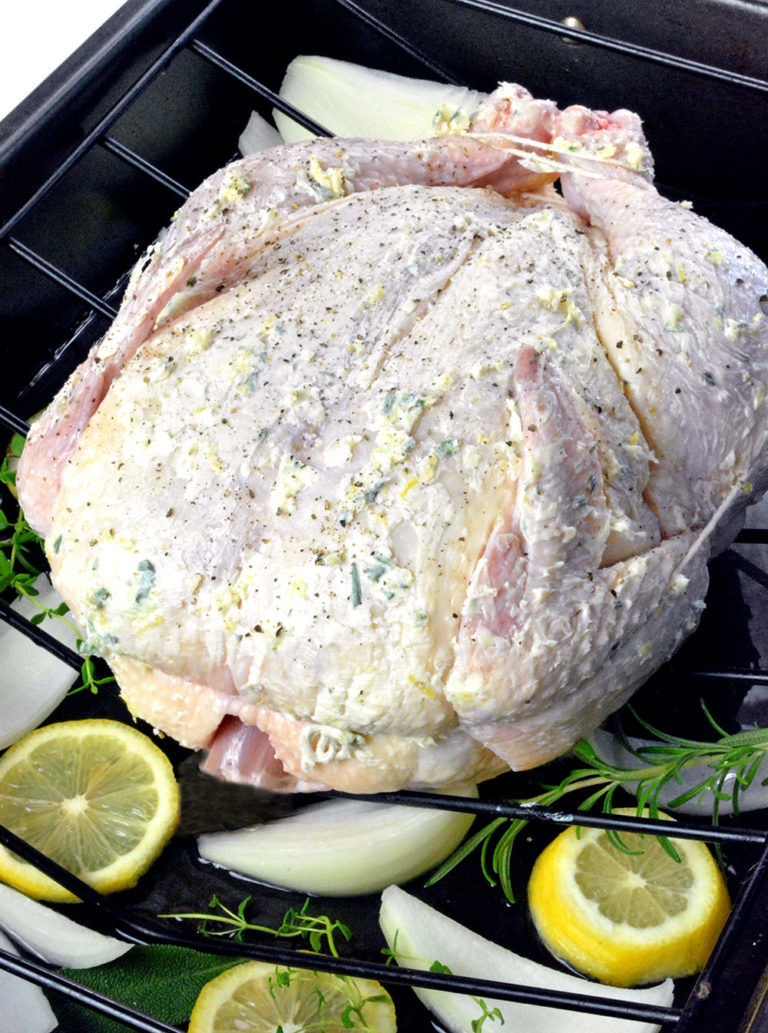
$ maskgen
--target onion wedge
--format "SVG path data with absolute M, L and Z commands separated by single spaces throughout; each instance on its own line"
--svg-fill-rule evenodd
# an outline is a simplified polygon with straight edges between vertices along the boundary
M 303 892 L 330 896 L 359 895 L 378 891 L 391 883 L 404 882 L 434 867 L 447 857 L 463 839 L 474 818 L 472 814 L 345 799 L 339 799 L 308 806 L 294 814 L 269 823 L 235 831 L 206 834 L 198 838 L 199 856 L 216 864 L 266 883 Z M 456 790 L 460 795 L 477 796 L 476 788 Z
M 16 1031 L 26 1033 L 50 1033 L 57 1028 L 58 1022 L 42 990 L 37 986 L 26 980 L 0 969 L 0 1029 L 9 1033 Z M 4 935 L 0 932 L 0 949 L 13 954 L 18 953 Z
M 276 129 L 257 112 L 253 111 L 245 128 L 239 138 L 238 143 L 239 151 L 244 157 L 255 154 L 268 148 L 282 144 L 282 138 Z
M 401 140 L 430 138 L 440 128 L 465 128 L 469 117 L 487 95 L 467 88 L 403 76 L 321 56 L 299 56 L 289 64 L 280 91 L 281 97 L 338 136 Z M 288 143 L 312 138 L 313 134 L 276 109 L 272 114 L 284 141 Z
M 11 887 L 0 884 L 0 926 L 18 943 L 43 960 L 54 965 L 75 969 L 92 967 L 110 962 L 122 956 L 131 948 L 130 944 L 92 930 L 48 907 L 27 897 Z
M 35 728 L 55 709 L 75 680 L 75 673 L 67 664 L 35 644 L 19 631 L 4 624 L 0 627 L 0 649 L 3 655 L 3 663 L 0 669 L 0 749 L 4 749 Z M 72 648 L 76 646 L 77 635 L 69 625 L 59 620 L 46 618 L 42 626 L 57 639 Z M 34 598 L 44 608 L 54 608 L 61 602 L 61 598 L 52 587 L 45 576 L 41 575 L 35 582 L 39 595 Z M 22 597 L 11 605 L 24 616 L 31 617 L 40 612 L 34 602 Z
M 641 1003 L 667 1006 L 672 1003 L 673 985 L 670 979 L 656 986 L 638 990 L 626 990 L 595 983 L 532 961 L 491 942 L 430 907 L 396 886 L 389 886 L 382 895 L 379 924 L 400 965 L 426 970 L 437 960 L 456 975 Z M 490 1011 L 498 1008 L 505 1030 L 523 1030 L 527 1033 L 655 1033 L 660 1027 L 654 1024 L 487 998 L 485 1004 Z M 478 999 L 468 995 L 414 988 L 417 995 L 450 1033 L 469 1033 L 483 1014 Z

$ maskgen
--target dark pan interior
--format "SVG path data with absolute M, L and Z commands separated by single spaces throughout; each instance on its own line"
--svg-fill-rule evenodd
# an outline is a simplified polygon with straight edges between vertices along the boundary
M 762 172 L 768 165 L 768 4 L 697 0 L 679 6 L 653 0 L 641 5 L 585 0 L 578 7 L 556 0 L 521 0 L 516 6 L 488 0 L 363 0 L 289 0 L 267 7 L 234 0 L 133 0 L 0 127 L 0 345 L 3 374 L 0 395 L 6 425 L 28 419 L 44 405 L 107 327 L 133 262 L 199 180 L 235 156 L 237 138 L 253 108 L 268 118 L 287 63 L 299 53 L 319 53 L 406 74 L 446 79 L 489 91 L 500 79 L 521 82 L 536 95 L 597 108 L 626 107 L 640 112 L 655 156 L 658 183 L 671 198 L 685 198 L 768 260 L 768 202 Z M 712 586 L 701 628 L 679 655 L 640 692 L 637 706 L 669 731 L 693 736 L 705 733 L 698 700 L 704 697 L 719 720 L 733 729 L 747 691 L 768 681 L 767 561 L 765 524 L 758 513 L 749 532 L 712 565 Z M 752 1018 L 768 953 L 763 840 L 723 846 L 733 894 L 749 886 L 711 967 L 698 982 L 682 980 L 665 1029 L 732 1031 Z M 199 864 L 190 835 L 211 821 L 213 786 L 201 785 L 183 751 L 170 749 L 185 784 L 185 831 L 140 886 L 116 902 L 142 920 L 163 911 L 201 910 L 214 893 L 231 905 L 253 892 L 264 924 L 278 923 L 287 907 L 301 905 L 304 897 L 245 884 Z M 415 882 L 414 891 L 485 935 L 549 964 L 530 927 L 524 905 L 508 906 L 471 859 L 427 893 Z M 319 908 L 349 923 L 356 934 L 344 957 L 379 964 L 381 943 L 376 924 L 376 897 L 317 902 Z M 522 901 L 531 860 L 555 829 L 537 822 L 515 856 L 515 882 Z M 430 1018 L 407 989 L 396 989 L 400 1031 L 411 1033 L 429 1028 Z M 225 795 L 227 813 L 276 813 L 293 803 L 240 797 L 229 787 L 215 789 Z M 485 788 L 488 797 L 522 797 L 536 790 L 536 780 L 509 776 Z M 65 701 L 53 719 L 84 715 L 95 703 L 81 695 Z M 768 826 L 766 814 L 750 813 L 729 825 L 762 833 Z M 98 698 L 99 711 L 125 718 L 123 704 L 105 692 Z M 68 1016 L 61 1028 L 74 1031 L 81 1020 Z M 94 924 L 111 923 L 92 909 Z

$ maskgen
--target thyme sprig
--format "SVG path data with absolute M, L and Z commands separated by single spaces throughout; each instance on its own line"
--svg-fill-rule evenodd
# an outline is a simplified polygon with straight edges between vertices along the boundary
M 383 1003 L 389 1000 L 385 993 L 364 996 L 357 981 L 353 978 L 339 973 L 327 973 L 324 978 L 344 984 L 348 995 L 346 1005 L 338 1016 L 342 1028 L 352 1030 L 358 1033 L 377 1033 L 367 1021 L 364 1010 L 367 1004 Z M 329 1027 L 329 1016 L 325 1015 L 323 1009 L 328 1010 L 328 1002 L 319 985 L 315 990 L 317 1001 L 316 1019 L 303 1024 L 299 1027 L 292 1024 L 288 1028 L 281 1025 L 275 1026 L 275 1033 L 324 1033 Z M 298 969 L 276 967 L 274 973 L 269 979 L 270 995 L 274 998 L 279 988 L 289 989 L 291 982 L 300 974 Z M 338 1028 L 335 1013 L 331 1021 L 334 1028 Z
M 301 909 L 290 908 L 277 928 L 251 922 L 245 915 L 253 898 L 249 895 L 238 905 L 236 912 L 224 905 L 215 894 L 208 907 L 219 910 L 220 914 L 202 913 L 175 913 L 163 914 L 158 917 L 197 920 L 200 924 L 197 930 L 204 936 L 228 936 L 241 943 L 244 933 L 248 931 L 260 932 L 282 938 L 301 938 L 307 940 L 312 951 L 322 953 L 325 948 L 333 957 L 339 957 L 335 939 L 337 933 L 348 942 L 352 935 L 350 928 L 345 924 L 326 915 L 313 915 L 308 912 L 310 899 L 306 899 Z
M 472 1033 L 482 1033 L 483 1026 L 488 1022 L 494 1023 L 498 1021 L 504 1026 L 504 1019 L 499 1007 L 491 1009 L 483 998 L 473 995 L 472 999 L 477 1005 L 480 1010 L 479 1016 L 470 1022 Z M 385 956 L 387 966 L 397 961 L 402 961 L 410 965 L 427 963 L 425 959 L 405 954 L 398 949 L 397 943 L 399 930 L 396 930 L 392 947 L 382 948 L 381 953 Z M 453 975 L 452 969 L 439 960 L 433 960 L 427 971 L 449 975 Z
M 662 793 L 680 786 L 680 792 L 668 799 L 665 805 L 673 809 L 693 800 L 699 801 L 711 794 L 713 822 L 718 823 L 721 803 L 729 802 L 738 814 L 740 794 L 753 783 L 768 752 L 768 728 L 728 734 L 714 719 L 702 700 L 702 709 L 712 729 L 720 737 L 713 741 L 685 739 L 662 732 L 640 717 L 632 707 L 627 708 L 637 722 L 658 741 L 634 746 L 620 729 L 619 742 L 639 763 L 635 766 L 620 767 L 603 759 L 591 744 L 582 739 L 572 750 L 581 765 L 573 768 L 557 785 L 543 786 L 543 792 L 531 797 L 509 801 L 520 804 L 554 805 L 573 792 L 588 794 L 576 805 L 579 811 L 590 811 L 599 805 L 604 814 L 614 809 L 616 794 L 625 789 L 635 795 L 637 814 L 658 818 Z M 479 850 L 482 873 L 491 885 L 500 885 L 508 900 L 515 902 L 511 873 L 511 858 L 515 842 L 528 823 L 527 819 L 495 818 L 466 841 L 433 873 L 427 885 L 436 883 L 470 855 Z M 607 838 L 621 851 L 630 852 L 616 830 L 606 829 Z M 662 836 L 658 840 L 670 856 L 679 861 L 679 856 L 670 840 Z M 689 769 L 700 769 L 700 775 L 684 788 L 682 774 Z M 768 785 L 767 777 L 759 784 Z
M 214 894 L 209 906 L 221 913 L 168 913 L 158 917 L 195 920 L 199 922 L 198 930 L 205 936 L 228 936 L 241 943 L 247 931 L 259 932 L 282 938 L 300 938 L 308 941 L 310 950 L 315 953 L 329 952 L 333 957 L 339 957 L 335 937 L 338 933 L 348 942 L 353 934 L 347 925 L 326 915 L 311 915 L 308 897 L 300 909 L 290 908 L 277 928 L 252 922 L 245 916 L 252 900 L 251 896 L 244 898 L 235 910 L 228 907 Z M 363 995 L 357 982 L 346 975 L 330 973 L 327 978 L 344 983 L 348 995 L 347 1002 L 339 1017 L 341 1024 L 345 1029 L 358 1030 L 362 1033 L 374 1033 L 366 1020 L 365 1005 L 389 1000 L 385 995 Z M 297 974 L 297 969 L 277 967 L 273 976 L 274 986 L 286 988 Z M 315 1030 L 319 1033 L 328 1026 L 321 1013 L 325 1000 L 318 987 L 318 1022 L 302 1026 L 302 1033 Z M 277 1027 L 276 1033 L 283 1028 Z
M 64 601 L 53 607 L 45 607 L 39 602 L 36 581 L 43 573 L 44 544 L 41 538 L 28 524 L 20 507 L 16 507 L 16 513 L 11 517 L 0 507 L 0 596 L 7 593 L 31 601 L 38 611 L 29 620 L 34 625 L 39 625 L 46 619 L 59 620 L 71 628 L 77 637 L 77 649 L 82 652 L 84 642 L 79 629 L 67 616 L 69 608 Z M 0 468 L 0 483 L 6 486 L 12 495 L 16 494 L 16 467 L 26 440 L 21 434 L 14 434 Z M 69 691 L 73 693 L 86 690 L 96 694 L 100 687 L 114 681 L 113 676 L 97 677 L 92 657 L 86 654 L 80 672 L 80 682 Z

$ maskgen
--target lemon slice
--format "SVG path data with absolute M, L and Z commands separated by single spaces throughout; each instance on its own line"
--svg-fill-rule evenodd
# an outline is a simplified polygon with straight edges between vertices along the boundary
M 204 986 L 193 1009 L 188 1029 L 192 1033 L 275 1033 L 279 1028 L 286 1033 L 317 1031 L 324 1033 L 346 1033 L 350 1030 L 365 1030 L 371 1033 L 396 1033 L 395 1005 L 379 982 L 326 973 L 281 967 L 263 962 L 254 961 L 238 965 L 215 978 Z
M 35 730 L 11 747 L 0 760 L 0 823 L 101 892 L 110 893 L 133 886 L 159 854 L 179 823 L 179 791 L 169 760 L 149 738 L 132 727 L 111 720 L 91 719 L 53 724 Z M 0 845 L 0 879 L 32 897 L 52 901 L 70 901 L 78 898 Z
M 621 841 L 632 853 L 621 852 L 601 829 L 568 828 L 543 851 L 534 865 L 528 888 L 531 916 L 542 940 L 554 954 L 588 976 L 615 986 L 625 987 L 694 974 L 703 967 L 729 914 L 730 902 L 724 880 L 708 848 L 698 841 L 671 840 L 681 859 L 679 863 L 667 854 L 655 836 L 621 832 Z

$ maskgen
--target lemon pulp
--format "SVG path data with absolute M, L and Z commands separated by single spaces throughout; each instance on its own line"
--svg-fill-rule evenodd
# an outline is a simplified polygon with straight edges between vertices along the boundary
M 541 854 L 533 868 L 528 891 L 531 914 L 540 937 L 555 955 L 590 977 L 617 986 L 632 986 L 696 973 L 703 967 L 729 914 L 730 903 L 725 882 L 708 848 L 698 841 L 671 840 L 681 860 L 673 859 L 653 836 L 621 832 L 621 840 L 627 852 L 617 848 L 602 830 L 570 828 L 555 839 Z
M 14 745 L 0 758 L 0 823 L 101 892 L 112 892 L 133 886 L 163 848 L 178 824 L 179 791 L 170 763 L 161 750 L 138 730 L 115 721 L 93 719 L 48 725 L 33 732 Z M 76 899 L 71 893 L 5 848 L 0 847 L 0 879 L 35 898 L 60 901 Z
M 274 1033 L 277 1028 L 286 1033 L 321 1030 L 325 1033 L 347 1033 L 351 1030 L 365 1029 L 375 1033 L 396 1033 L 394 1005 L 384 988 L 376 981 L 305 970 L 280 967 L 264 962 L 255 961 L 241 964 L 219 975 L 204 986 L 194 1007 L 189 1025 L 189 1033 Z

